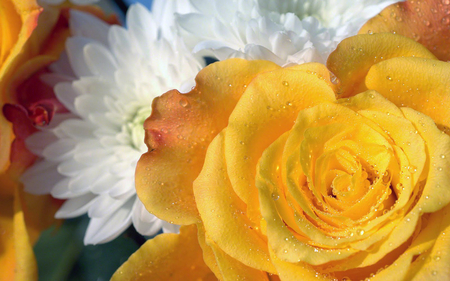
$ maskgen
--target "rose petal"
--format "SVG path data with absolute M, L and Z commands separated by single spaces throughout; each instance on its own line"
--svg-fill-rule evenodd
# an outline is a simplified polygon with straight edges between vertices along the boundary
M 218 62 L 210 65 L 201 71 L 196 78 L 197 87 L 187 94 L 181 94 L 176 91 L 171 91 L 154 100 L 152 115 L 146 121 L 144 125 L 146 132 L 146 142 L 150 150 L 142 156 L 138 163 L 136 171 L 136 187 L 138 195 L 148 210 L 162 219 L 178 224 L 188 224 L 198 222 L 198 212 L 193 197 L 192 183 L 199 173 L 202 167 L 207 146 L 215 135 L 223 129 L 228 123 L 228 117 L 245 88 L 257 73 L 273 70 L 279 67 L 272 63 L 263 61 L 248 61 L 237 59 L 233 59 L 223 62 Z
M 264 149 L 280 135 L 291 128 L 300 110 L 322 103 L 335 102 L 335 93 L 326 81 L 327 77 L 320 77 L 312 72 L 309 73 L 303 69 L 297 71 L 295 67 L 276 70 L 258 75 L 250 84 L 233 111 L 229 119 L 225 143 L 227 168 L 231 183 L 235 192 L 248 206 L 248 216 L 254 222 L 259 223 L 260 218 L 257 191 L 254 181 L 256 172 L 256 164 Z
M 334 52 L 329 57 L 327 63 L 328 68 L 339 78 L 341 82 L 340 97 L 348 97 L 364 91 L 368 89 L 364 83 L 364 79 L 371 66 L 381 61 L 396 57 L 410 57 L 415 56 L 415 57 L 435 59 L 434 55 L 428 51 L 425 47 L 408 38 L 383 32 L 382 34 L 364 35 L 360 35 L 348 38 L 342 41 Z
M 432 117 L 434 121 L 446 131 L 450 130 L 450 116 L 449 112 L 450 96 L 450 67 L 449 63 L 427 59 L 413 58 L 400 58 L 400 57 L 381 62 L 372 66 L 367 74 L 365 81 L 367 88 L 375 90 L 398 106 L 404 106 L 412 108 Z M 398 93 L 406 93 L 402 95 Z
M 216 278 L 203 261 L 201 248 L 198 243 L 197 232 L 195 225 L 181 227 L 179 235 L 175 234 L 162 234 L 148 241 L 125 262 L 114 274 L 111 279 L 112 281 L 123 280 L 195 280 L 199 279 L 204 280 L 215 280 Z
M 269 260 L 269 255 L 265 238 L 258 230 L 258 226 L 251 222 L 246 215 L 246 206 L 242 201 L 234 192 L 227 175 L 227 167 L 224 155 L 224 142 L 226 133 L 222 132 L 214 138 L 208 149 L 206 156 L 204 167 L 194 183 L 194 193 L 199 212 L 202 219 L 206 235 L 223 251 L 228 255 L 244 264 L 256 269 L 274 273 L 275 271 Z M 212 245 L 214 253 L 220 250 L 215 249 Z
M 446 1 L 425 0 L 417 1 L 410 0 L 393 4 L 385 9 L 378 15 L 370 20 L 359 30 L 359 34 L 372 33 L 393 32 L 400 35 L 406 36 L 417 41 L 423 45 L 439 59 L 445 61 L 450 60 L 450 51 L 448 46 L 450 45 L 450 31 L 449 27 L 450 21 L 450 4 Z

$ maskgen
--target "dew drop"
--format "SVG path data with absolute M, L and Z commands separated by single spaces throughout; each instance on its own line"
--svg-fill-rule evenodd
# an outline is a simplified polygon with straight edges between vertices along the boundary
M 182 98 L 182 100 L 181 98 L 179 102 L 180 106 L 182 106 L 184 108 L 185 108 L 189 106 L 189 102 L 184 98 Z
M 434 276 L 438 275 L 437 274 L 437 270 L 436 272 L 435 270 L 430 273 Z
M 392 78 L 389 76 L 385 77 L 388 79 L 386 80 L 392 81 Z
M 277 193 L 272 193 L 272 195 L 271 195 L 273 200 L 277 201 L 280 197 Z
M 413 174 L 417 172 L 417 168 L 416 167 L 411 165 L 412 166 L 408 166 L 408 169 L 411 174 Z
M 357 232 L 358 235 L 364 235 L 365 231 L 361 229 L 358 229 Z
M 373 31 L 372 30 L 368 30 L 368 32 L 367 33 L 371 35 L 373 34 Z
M 287 87 L 289 86 L 289 82 L 285 81 L 283 81 L 282 84 Z
M 447 157 L 443 154 L 439 156 L 443 159 L 444 159 Z

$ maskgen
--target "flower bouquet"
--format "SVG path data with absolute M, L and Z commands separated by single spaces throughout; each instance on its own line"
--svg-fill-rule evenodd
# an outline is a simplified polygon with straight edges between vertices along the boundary
M 4 0 L 0 6 L 0 85 L 2 114 L 0 118 L 0 211 L 0 280 L 46 280 L 41 251 L 55 243 L 51 238 L 68 228 L 73 218 L 83 216 L 87 226 L 80 231 L 85 245 L 111 245 L 126 236 L 141 246 L 122 257 L 106 278 L 126 280 L 450 280 L 450 116 L 450 0 L 364 1 L 265 0 L 154 0 L 150 7 L 116 1 L 127 13 L 107 13 L 107 0 L 94 5 L 94 1 Z M 54 280 L 73 280 L 74 268 L 65 273 L 51 275 Z M 84 267 L 102 268 L 100 257 Z M 52 234 L 46 231 L 33 249 L 40 234 L 52 224 Z M 63 258 L 61 264 L 75 264 Z M 65 243 L 75 237 L 67 234 Z

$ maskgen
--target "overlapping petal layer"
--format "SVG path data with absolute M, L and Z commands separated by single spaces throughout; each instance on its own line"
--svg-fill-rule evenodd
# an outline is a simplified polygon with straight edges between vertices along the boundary
M 446 0 L 439 1 L 433 0 L 421 0 L 419 1 L 410 0 L 393 4 L 384 9 L 380 14 L 370 20 L 363 26 L 359 32 L 360 34 L 390 32 L 406 36 L 420 43 L 427 48 L 439 59 L 445 61 L 450 61 L 450 50 L 448 47 L 450 44 L 450 2 Z
M 450 202 L 450 137 L 446 134 L 448 126 L 448 81 L 450 66 L 437 60 L 427 49 L 410 39 L 392 34 L 358 35 L 345 40 L 329 58 L 328 64 L 332 74 L 322 65 L 308 64 L 286 68 L 262 68 L 263 62 L 233 60 L 212 64 L 198 75 L 196 88 L 185 96 L 170 91 L 155 102 L 153 114 L 146 122 L 148 151 L 138 163 L 137 183 L 138 193 L 149 210 L 166 218 L 174 218 L 183 223 L 197 223 L 205 262 L 218 277 L 225 280 L 239 276 L 253 275 L 265 280 L 275 275 L 282 280 L 312 280 L 321 279 L 358 280 L 366 278 L 373 280 L 408 280 L 449 274 L 445 268 L 447 240 L 443 232 L 449 225 L 447 210 Z M 158 161 L 162 169 L 169 170 L 184 181 L 151 181 L 149 175 L 154 173 L 149 164 Z M 197 153 L 196 166 L 202 170 L 199 174 L 182 160 L 186 153 Z M 222 101 L 222 95 L 228 95 L 235 105 L 222 102 L 223 110 L 215 105 L 210 106 L 212 100 Z M 204 148 L 198 149 L 190 142 L 208 138 Z M 180 204 L 176 196 L 192 193 L 194 197 Z M 187 115 L 179 114 L 184 105 L 193 106 Z M 252 76 L 244 86 L 234 79 Z M 168 193 L 172 198 L 154 207 Z M 186 121 L 177 128 L 175 123 L 182 118 Z M 205 125 L 208 135 L 198 130 Z M 211 111 L 198 110 L 202 104 Z M 185 145 L 183 139 L 192 140 Z
M 114 275 L 111 280 L 115 281 L 130 280 L 217 280 L 214 275 L 204 263 L 202 253 L 197 236 L 197 228 L 193 225 L 180 228 L 180 234 L 162 234 L 152 240 L 147 241 L 140 249 L 140 250 L 131 256 L 127 263 L 121 266 Z

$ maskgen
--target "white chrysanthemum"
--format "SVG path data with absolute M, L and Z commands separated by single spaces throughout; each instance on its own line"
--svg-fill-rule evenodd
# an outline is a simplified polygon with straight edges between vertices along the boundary
M 90 221 L 84 240 L 86 244 L 104 243 L 115 238 L 132 223 L 138 232 L 144 235 L 153 235 L 161 229 L 166 232 L 177 232 L 179 227 L 160 220 L 146 211 L 143 205 L 136 195 L 134 179 L 135 168 L 140 155 L 148 150 L 144 142 L 143 122 L 150 115 L 153 98 L 173 88 L 191 87 L 195 76 L 203 65 L 188 52 L 180 38 L 170 32 L 173 21 L 173 11 L 183 11 L 174 1 L 156 1 L 154 6 L 155 12 L 152 14 L 140 4 L 130 7 L 127 16 L 128 30 L 118 26 L 109 26 L 92 16 L 72 10 L 70 25 L 73 36 L 66 41 L 66 53 L 51 68 L 53 73 L 42 77 L 48 84 L 54 84 L 55 94 L 70 112 L 55 115 L 49 128 L 33 135 L 26 141 L 31 150 L 43 158 L 26 172 L 22 179 L 27 191 L 39 194 L 51 193 L 56 198 L 68 199 L 55 215 L 59 218 L 69 218 L 88 213 Z
M 278 1 L 266 0 L 232 0 L 228 1 L 216 0 L 189 0 L 197 12 L 178 16 L 177 23 L 185 33 L 185 39 L 195 52 L 206 51 L 221 60 L 231 57 L 241 57 L 249 59 L 263 59 L 270 60 L 280 65 L 315 61 L 324 63 L 328 56 L 342 39 L 356 34 L 365 22 L 387 6 L 398 1 L 388 0 L 363 0 L 359 1 L 339 0 L 282 0 Z

